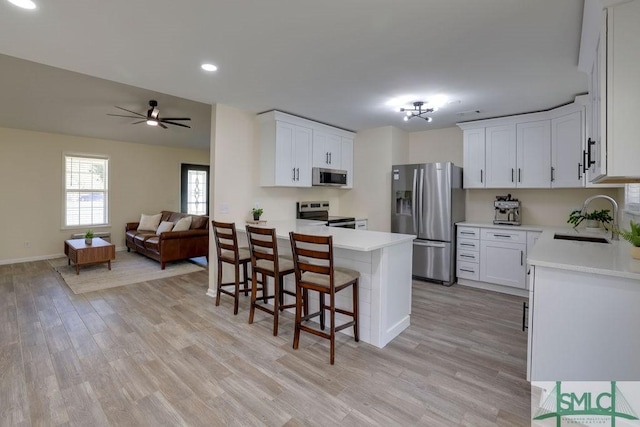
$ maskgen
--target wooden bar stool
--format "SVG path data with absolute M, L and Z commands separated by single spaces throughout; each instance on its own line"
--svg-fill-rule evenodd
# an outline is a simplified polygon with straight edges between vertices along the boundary
M 274 316 L 273 335 L 277 337 L 278 329 L 279 312 L 287 308 L 294 308 L 295 304 L 284 305 L 284 294 L 295 296 L 295 292 L 284 290 L 284 276 L 295 273 L 292 259 L 278 256 L 277 240 L 275 230 L 271 228 L 257 227 L 247 225 L 246 229 L 251 257 L 252 273 L 252 284 L 251 303 L 249 319 L 249 324 L 253 323 L 256 308 Z M 260 303 L 257 298 L 258 283 L 262 284 L 262 302 L 266 304 L 269 299 L 273 299 L 273 310 Z M 268 295 L 266 277 L 274 277 L 274 291 L 272 295 Z M 260 282 L 257 278 L 259 273 L 262 277 Z
M 223 293 L 234 297 L 234 315 L 238 314 L 239 296 L 240 292 L 244 292 L 246 297 L 251 289 L 248 283 L 248 271 L 247 267 L 251 260 L 249 249 L 245 247 L 240 248 L 238 247 L 235 223 L 228 223 L 212 221 L 213 231 L 216 245 L 218 265 L 217 278 L 216 306 L 219 306 L 221 293 Z M 234 266 L 234 274 L 235 278 L 234 282 L 222 283 L 222 266 L 224 262 Z M 240 266 L 242 266 L 243 274 L 243 282 L 240 281 Z M 234 286 L 234 290 L 230 291 L 222 288 L 229 286 Z M 242 289 L 240 286 L 241 282 L 243 285 Z
M 296 312 L 293 348 L 298 349 L 300 332 L 302 330 L 330 340 L 330 363 L 334 365 L 335 345 L 335 333 L 352 325 L 355 341 L 359 342 L 358 315 L 358 285 L 360 273 L 354 270 L 334 266 L 332 236 L 323 236 L 307 235 L 290 232 L 290 240 L 292 248 L 296 282 Z M 302 291 L 316 291 L 319 295 L 319 312 L 302 315 Z M 350 286 L 352 287 L 352 311 L 336 308 L 335 301 L 336 293 Z M 335 325 L 335 312 L 350 316 L 353 320 L 339 326 Z M 320 330 L 312 328 L 301 323 L 317 316 L 320 317 Z M 330 310 L 330 330 L 328 334 L 324 332 L 325 324 L 325 307 Z M 325 297 L 328 293 L 329 297 L 329 307 L 325 303 Z

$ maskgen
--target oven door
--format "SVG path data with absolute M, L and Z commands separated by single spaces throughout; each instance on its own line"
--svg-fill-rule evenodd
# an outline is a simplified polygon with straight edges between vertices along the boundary
M 348 228 L 355 229 L 356 227 L 356 222 L 354 221 L 348 221 L 344 222 L 340 222 L 328 223 L 328 227 L 332 227 Z

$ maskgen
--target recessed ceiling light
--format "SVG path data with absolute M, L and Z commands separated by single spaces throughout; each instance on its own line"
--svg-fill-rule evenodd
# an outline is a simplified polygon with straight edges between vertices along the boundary
M 203 70 L 212 72 L 217 70 L 218 68 L 218 67 L 212 64 L 206 63 L 204 64 L 202 64 L 201 67 Z
M 11 3 L 19 7 L 26 9 L 35 9 L 36 5 L 33 1 L 29 0 L 7 0 Z

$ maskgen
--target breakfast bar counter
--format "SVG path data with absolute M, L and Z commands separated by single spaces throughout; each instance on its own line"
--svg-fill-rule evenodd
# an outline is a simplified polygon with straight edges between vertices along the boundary
M 360 340 L 382 348 L 410 325 L 412 274 L 412 242 L 416 237 L 411 235 L 332 227 L 327 227 L 320 221 L 290 220 L 288 221 L 269 221 L 258 226 L 275 229 L 278 240 L 278 248 L 280 255 L 292 255 L 288 232 L 316 235 L 333 235 L 334 261 L 336 266 L 351 268 L 360 272 L 359 291 L 359 306 Z M 351 290 L 345 290 L 336 296 L 337 307 L 351 307 Z M 210 285 L 207 295 L 215 297 L 215 262 L 210 261 Z M 236 223 L 240 246 L 246 246 L 245 223 Z M 291 275 L 285 278 L 285 289 L 295 290 L 295 278 Z M 350 319 L 337 313 L 336 317 L 338 325 Z M 311 307 L 318 306 L 317 296 L 311 295 L 310 300 Z M 223 274 L 226 278 L 233 277 L 230 270 L 224 269 Z M 351 327 L 340 332 L 351 335 Z

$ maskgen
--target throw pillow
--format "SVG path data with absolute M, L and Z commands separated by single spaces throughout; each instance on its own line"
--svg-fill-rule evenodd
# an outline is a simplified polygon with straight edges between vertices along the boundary
M 192 216 L 187 216 L 177 221 L 172 231 L 188 231 L 190 228 L 192 220 Z
M 173 222 L 167 221 L 162 221 L 158 227 L 156 231 L 156 235 L 160 235 L 163 231 L 164 232 L 172 231 L 174 224 Z
M 147 214 L 142 214 L 140 220 L 139 225 L 137 229 L 139 231 L 156 231 L 159 225 L 161 220 L 162 214 L 149 215 Z

